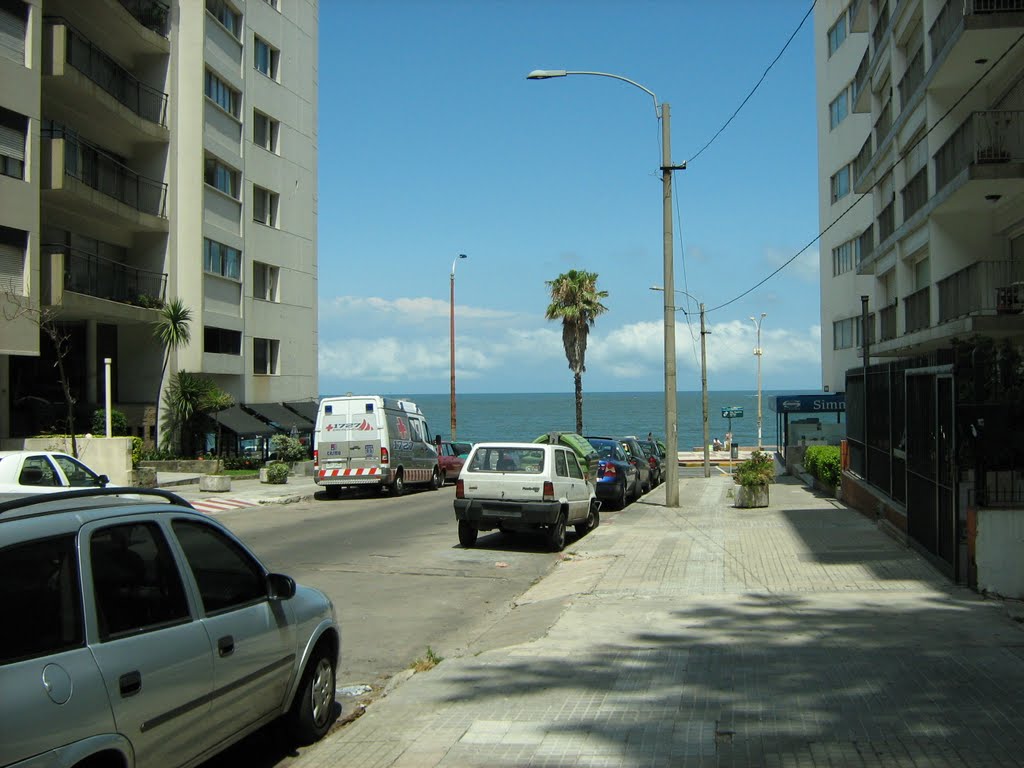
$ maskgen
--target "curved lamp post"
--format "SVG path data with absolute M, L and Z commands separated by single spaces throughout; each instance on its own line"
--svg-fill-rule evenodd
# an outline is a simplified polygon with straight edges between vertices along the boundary
M 757 449 L 759 452 L 762 448 L 762 403 L 761 380 L 761 359 L 762 355 L 761 340 L 761 324 L 766 316 L 766 313 L 761 312 L 759 320 L 752 316 L 749 319 L 754 323 L 757 330 L 757 339 L 754 354 L 757 358 Z
M 453 261 L 450 273 L 450 440 L 455 441 L 456 437 L 456 408 L 455 385 L 455 273 L 456 265 L 460 259 L 466 259 L 467 255 L 459 254 Z
M 664 307 L 665 411 L 665 429 L 666 441 L 675 469 L 669 473 L 665 483 L 666 491 L 666 506 L 679 507 L 677 387 L 676 375 L 675 316 L 672 296 L 674 288 L 672 233 L 672 171 L 685 169 L 685 163 L 675 166 L 670 163 L 670 106 L 666 101 L 659 105 L 656 95 L 647 88 L 632 80 L 615 74 L 587 71 L 547 70 L 533 70 L 526 77 L 531 80 L 541 80 L 576 75 L 587 75 L 611 78 L 625 82 L 638 88 L 651 96 L 657 117 L 662 123 L 662 151 L 661 166 L 663 185 L 663 260 L 665 300 Z

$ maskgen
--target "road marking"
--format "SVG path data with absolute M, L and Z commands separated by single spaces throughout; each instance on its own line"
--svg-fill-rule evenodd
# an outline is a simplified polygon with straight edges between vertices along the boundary
M 258 505 L 256 503 L 240 499 L 224 498 L 226 499 L 193 500 L 189 502 L 196 510 L 210 514 Z

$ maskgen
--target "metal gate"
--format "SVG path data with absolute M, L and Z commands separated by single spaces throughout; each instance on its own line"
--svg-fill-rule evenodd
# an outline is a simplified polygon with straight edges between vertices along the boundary
M 954 382 L 949 365 L 935 368 L 907 370 L 905 375 L 906 413 L 906 500 L 908 535 L 951 579 L 957 574 L 958 542 L 955 460 Z

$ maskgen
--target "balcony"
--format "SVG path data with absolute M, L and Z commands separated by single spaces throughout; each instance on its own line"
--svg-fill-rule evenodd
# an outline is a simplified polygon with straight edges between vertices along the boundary
M 922 208 L 928 200 L 928 181 L 927 164 L 910 179 L 901 192 L 903 211 L 903 222 L 908 221 L 912 215 Z
M 872 136 L 869 134 L 853 162 L 852 167 L 854 191 L 864 193 L 870 190 L 873 185 L 873 177 L 869 178 L 865 178 L 865 173 L 870 166 L 873 155 Z
M 871 103 L 869 81 L 870 57 L 870 49 L 866 49 L 856 71 L 854 78 L 854 85 L 855 93 L 852 106 L 851 111 L 855 113 L 866 113 L 871 111 Z
M 879 244 L 884 243 L 887 238 L 892 235 L 895 230 L 895 200 L 892 200 L 888 205 L 883 208 L 878 217 L 879 235 Z
M 880 112 L 874 126 L 875 148 L 881 148 L 892 127 L 892 104 L 890 98 Z
M 120 4 L 143 26 L 164 37 L 168 37 L 170 29 L 170 11 L 169 6 L 159 0 L 119 0 Z
M 900 97 L 900 106 L 901 112 L 906 110 L 911 98 L 922 83 L 925 74 L 924 63 L 924 51 L 922 46 L 908 65 L 906 70 L 898 85 L 898 90 Z
M 897 338 L 897 306 L 895 303 L 880 310 L 879 314 L 880 318 L 880 341 L 883 342 Z
M 1024 111 L 1008 110 L 991 110 L 971 113 L 934 155 L 936 194 L 968 169 L 968 179 L 1001 180 L 1021 180 L 1024 174 L 1019 163 L 1024 161 Z
M 851 32 L 868 32 L 868 13 L 867 8 L 868 4 L 867 0 L 853 0 L 850 6 L 850 10 L 849 23 Z
M 933 72 L 929 89 L 960 89 L 969 87 L 984 70 L 975 63 L 978 59 L 993 60 L 992 52 L 1008 50 L 1024 27 L 1024 0 L 947 0 L 929 30 Z M 1019 58 L 1009 57 L 994 76 L 1009 75 L 1019 70 Z
M 937 322 L 942 323 L 970 315 L 998 313 L 1003 314 L 1016 314 L 1024 310 L 1024 263 L 1007 260 L 1003 261 L 979 261 L 937 282 L 939 302 Z
M 904 298 L 905 322 L 905 333 L 908 334 L 928 328 L 930 324 L 930 287 L 925 287 Z
M 874 229 L 873 225 L 869 225 L 857 239 L 858 257 L 858 267 L 863 263 L 869 260 L 874 250 Z
M 60 285 L 63 291 L 145 308 L 155 309 L 162 306 L 166 297 L 167 275 L 146 270 L 69 247 L 63 244 L 45 245 L 40 247 L 43 254 L 44 285 L 52 285 L 52 278 L 62 274 Z M 55 296 L 51 287 L 50 295 L 43 298 L 55 304 L 63 302 L 63 296 Z M 48 270 L 50 280 L 45 279 Z
M 877 53 L 889 27 L 890 17 L 888 3 L 882 3 L 879 9 L 875 25 L 872 31 L 872 42 L 874 51 Z

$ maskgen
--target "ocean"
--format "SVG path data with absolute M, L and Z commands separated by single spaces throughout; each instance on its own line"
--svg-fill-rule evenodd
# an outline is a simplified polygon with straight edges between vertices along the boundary
M 457 394 L 456 439 L 474 442 L 499 440 L 529 441 L 549 431 L 575 432 L 575 398 L 573 393 Z M 583 417 L 585 435 L 634 435 L 643 438 L 651 431 L 657 437 L 664 439 L 664 398 L 661 392 L 584 392 Z M 743 409 L 743 417 L 732 419 L 733 439 L 743 446 L 757 445 L 757 391 L 717 391 L 708 393 L 709 438 L 724 439 L 730 422 L 720 414 L 723 408 L 736 406 Z M 678 392 L 678 450 L 699 450 L 702 443 L 702 395 L 698 392 Z M 415 401 L 425 415 L 432 434 L 450 439 L 450 394 L 391 393 L 390 397 L 399 397 Z M 778 395 L 811 394 L 818 390 L 762 391 L 762 444 L 774 447 L 777 443 L 776 415 L 770 406 Z

